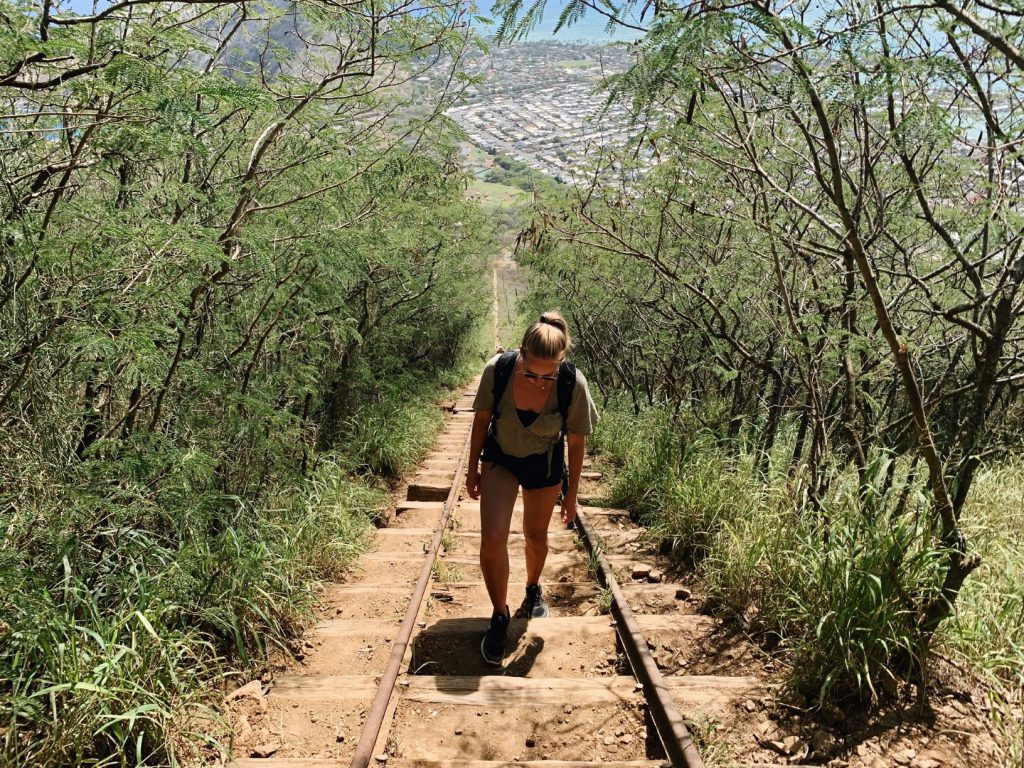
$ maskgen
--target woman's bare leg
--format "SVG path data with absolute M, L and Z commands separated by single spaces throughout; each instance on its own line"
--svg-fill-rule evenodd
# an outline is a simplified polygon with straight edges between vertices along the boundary
M 495 612 L 502 613 L 506 611 L 509 574 L 509 562 L 507 545 L 512 515 L 519 488 L 518 480 L 508 469 L 489 462 L 483 462 L 480 503 L 481 528 L 480 565 L 484 580 Z
M 526 556 L 527 584 L 535 584 L 539 583 L 548 552 L 547 532 L 554 507 L 561 488 L 560 484 L 547 488 L 523 490 L 524 506 L 524 524 L 523 531 L 526 544 Z

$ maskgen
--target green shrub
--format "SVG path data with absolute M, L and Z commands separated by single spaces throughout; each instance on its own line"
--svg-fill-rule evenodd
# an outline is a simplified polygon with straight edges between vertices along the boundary
M 355 464 L 355 469 L 393 480 L 399 478 L 417 465 L 430 449 L 444 421 L 436 402 L 419 393 L 400 392 L 360 409 L 346 423 L 341 443 L 349 460 Z
M 832 491 L 815 511 L 800 492 L 800 479 L 770 472 L 765 478 L 745 449 L 697 426 L 694 417 L 653 408 L 634 415 L 616 403 L 605 412 L 592 444 L 609 463 L 612 477 L 611 502 L 636 511 L 653 541 L 673 540 L 673 554 L 697 565 L 707 582 L 710 607 L 739 621 L 781 649 L 791 668 L 790 684 L 821 702 L 852 697 L 873 700 L 892 687 L 892 672 L 925 672 L 925 639 L 916 624 L 916 603 L 935 595 L 941 580 L 940 551 L 921 507 L 928 502 L 919 477 L 906 484 L 909 464 L 903 459 L 894 467 L 885 453 L 876 454 L 861 488 L 856 474 L 847 471 L 832 480 Z M 1013 561 L 1000 578 L 981 582 L 1001 585 L 993 591 L 978 585 L 967 589 L 961 610 L 978 636 L 973 652 L 980 661 L 979 643 L 989 650 L 992 667 L 1020 670 L 1022 620 L 1020 608 L 1019 554 L 1007 552 L 997 562 Z M 1012 508 L 1023 472 L 1014 466 L 1004 475 L 982 477 L 981 486 L 1009 490 L 992 505 L 1003 510 Z M 1010 516 L 986 549 L 1015 546 L 1021 517 Z M 883 493 L 883 480 L 891 468 L 896 481 Z M 959 646 L 969 637 L 962 617 Z M 984 541 L 978 530 L 971 537 Z
M 354 560 L 369 542 L 370 519 L 387 501 L 387 495 L 347 476 L 336 462 L 324 461 L 305 485 L 280 492 L 266 508 L 256 509 L 226 498 L 217 506 L 198 496 L 191 512 L 171 519 L 137 505 L 114 507 L 90 516 L 91 503 L 67 510 L 66 528 L 35 527 L 36 536 L 23 533 L 22 548 L 0 547 L 0 719 L 3 724 L 0 763 L 40 766 L 118 763 L 117 754 L 129 764 L 173 762 L 177 731 L 201 710 L 206 685 L 231 669 L 223 661 L 234 656 L 244 667 L 260 663 L 268 646 L 281 644 L 311 617 L 315 580 L 337 574 Z
M 780 593 L 767 600 L 762 614 L 762 621 L 775 625 L 792 653 L 793 683 L 822 700 L 852 696 L 873 699 L 879 695 L 878 685 L 924 661 L 925 640 L 916 625 L 916 608 L 911 601 L 932 597 L 941 582 L 940 553 L 930 547 L 931 536 L 909 515 L 881 515 L 871 518 L 854 509 L 825 523 L 819 518 L 799 523 L 795 550 L 775 553 L 779 570 L 775 587 Z
M 594 447 L 618 466 L 610 498 L 611 504 L 632 509 L 646 525 L 651 539 L 673 541 L 673 551 L 690 559 L 701 559 L 725 522 L 734 517 L 747 515 L 760 504 L 762 487 L 750 479 L 749 466 L 736 464 L 713 434 L 696 426 L 688 414 L 673 414 L 664 409 L 649 409 L 637 415 L 628 414 L 614 406 L 604 413 L 597 434 Z
M 989 697 L 997 728 L 1001 731 L 1006 747 L 1006 765 L 1024 766 L 1024 719 L 1020 716 L 1024 698 L 1024 463 L 1017 459 L 998 465 L 983 467 L 979 472 L 962 518 L 965 533 L 982 556 L 982 566 L 964 586 L 954 620 L 942 628 L 941 640 L 958 662 L 979 671 L 990 686 Z
M 324 79 L 288 75 L 295 60 L 320 69 L 338 29 L 360 38 L 377 27 L 361 8 L 291 8 L 291 19 L 310 34 L 252 57 L 254 42 L 280 33 L 282 7 L 239 25 L 239 7 L 147 6 L 129 18 L 91 17 L 46 42 L 30 25 L 32 7 L 3 3 L 4 49 L 32 51 L 44 42 L 60 67 L 98 50 L 94 65 L 27 86 L 2 89 L 8 112 L 33 129 L 4 136 L 0 305 L 0 765 L 168 765 L 216 733 L 200 704 L 217 698 L 224 678 L 265 668 L 268 648 L 289 642 L 309 621 L 318 580 L 338 575 L 366 545 L 371 519 L 387 498 L 385 487 L 414 462 L 441 423 L 433 401 L 454 376 L 491 291 L 482 278 L 493 223 L 467 197 L 444 112 L 459 96 L 459 87 L 437 92 L 414 122 L 415 141 L 401 141 L 402 125 L 366 117 L 401 111 L 407 97 L 398 81 L 368 90 L 346 71 Z M 429 9 L 383 29 L 376 64 L 407 69 L 424 41 L 453 52 L 450 63 L 458 75 L 466 49 L 443 9 Z M 92 119 L 100 100 L 109 119 Z

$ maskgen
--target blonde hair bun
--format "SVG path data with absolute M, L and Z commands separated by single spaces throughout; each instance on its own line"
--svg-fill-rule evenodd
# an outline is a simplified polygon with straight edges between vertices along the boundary
M 522 340 L 521 348 L 527 356 L 545 360 L 561 360 L 571 347 L 571 342 L 568 330 L 568 325 L 562 314 L 556 311 L 546 311 L 527 329 Z

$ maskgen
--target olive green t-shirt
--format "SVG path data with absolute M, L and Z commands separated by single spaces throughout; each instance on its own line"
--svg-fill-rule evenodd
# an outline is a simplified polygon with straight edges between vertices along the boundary
M 498 418 L 495 424 L 495 436 L 501 451 L 510 456 L 521 457 L 547 452 L 557 439 L 562 428 L 562 417 L 558 407 L 556 386 L 552 386 L 547 400 L 536 419 L 527 427 L 522 424 L 514 404 L 512 380 L 510 379 L 502 395 Z M 569 433 L 586 436 L 592 433 L 599 417 L 584 375 L 576 368 L 576 381 L 566 419 L 566 427 Z M 485 366 L 473 405 L 474 411 L 494 411 L 494 381 L 496 364 L 501 355 L 496 355 Z

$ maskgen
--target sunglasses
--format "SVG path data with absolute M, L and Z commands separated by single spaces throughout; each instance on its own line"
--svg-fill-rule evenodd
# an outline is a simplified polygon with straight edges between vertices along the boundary
M 542 375 L 527 370 L 523 372 L 523 376 L 532 380 L 539 380 L 549 382 L 557 382 L 557 375 Z
M 522 363 L 523 369 L 522 373 L 525 378 L 536 381 L 553 382 L 557 382 L 558 378 L 557 375 L 544 375 L 533 372 L 526 368 L 527 362 L 526 355 L 522 353 Z

